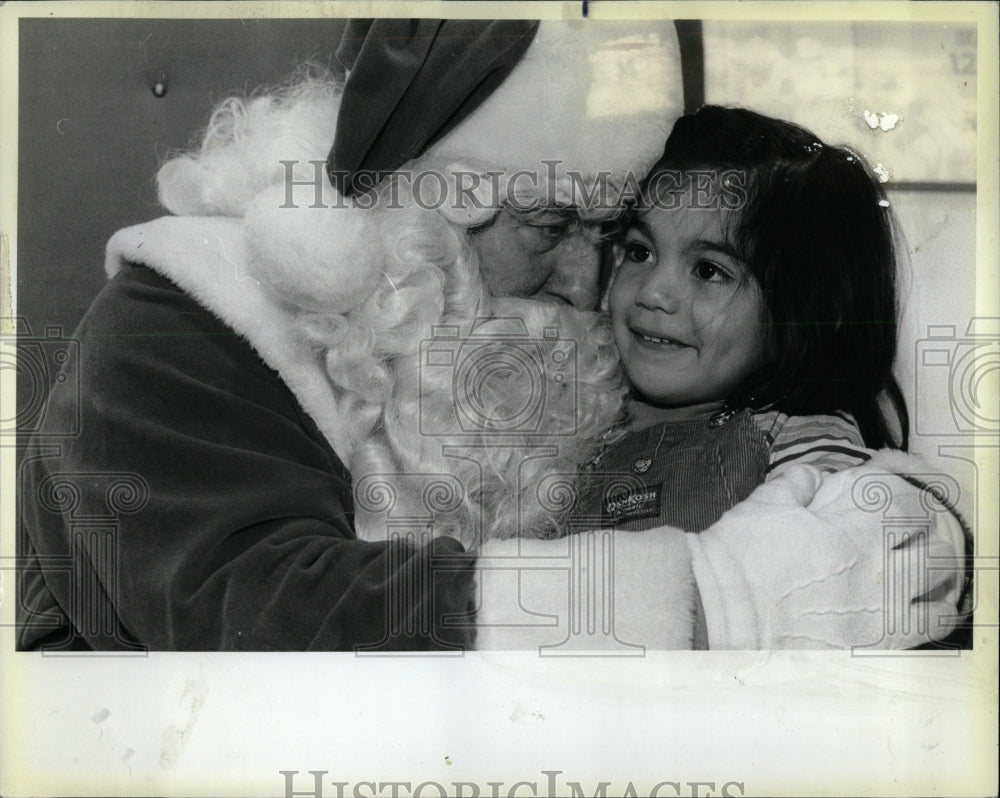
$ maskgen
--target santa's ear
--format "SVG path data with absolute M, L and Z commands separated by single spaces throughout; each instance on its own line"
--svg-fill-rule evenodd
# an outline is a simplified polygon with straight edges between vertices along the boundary
M 308 310 L 319 312 L 344 313 L 360 304 L 372 294 L 385 268 L 385 254 L 378 235 L 376 214 L 344 199 L 327 185 L 323 208 L 289 204 L 284 185 L 276 184 L 258 195 L 249 205 L 244 220 L 244 231 L 250 257 L 252 275 L 289 302 Z

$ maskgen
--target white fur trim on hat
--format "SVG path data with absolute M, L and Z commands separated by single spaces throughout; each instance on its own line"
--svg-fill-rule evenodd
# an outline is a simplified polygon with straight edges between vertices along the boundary
M 586 176 L 606 172 L 619 180 L 629 173 L 640 180 L 661 154 L 672 124 L 684 109 L 679 49 L 673 22 L 574 21 L 542 22 L 535 40 L 507 79 L 466 119 L 427 152 L 432 157 L 475 160 L 505 170 L 540 170 L 542 160 L 559 160 L 559 172 L 576 171 Z

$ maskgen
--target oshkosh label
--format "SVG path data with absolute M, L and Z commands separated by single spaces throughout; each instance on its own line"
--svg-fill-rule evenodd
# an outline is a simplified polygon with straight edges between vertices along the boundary
M 646 486 L 637 489 L 625 491 L 616 491 L 605 497 L 603 511 L 605 517 L 614 523 L 619 523 L 659 516 L 662 484 L 654 486 Z

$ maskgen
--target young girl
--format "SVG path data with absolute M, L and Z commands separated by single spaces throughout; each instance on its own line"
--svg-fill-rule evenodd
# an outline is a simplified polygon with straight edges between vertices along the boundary
M 669 523 L 691 532 L 705 529 L 760 484 L 797 462 L 836 472 L 868 460 L 866 449 L 906 446 L 907 411 L 891 374 L 898 333 L 892 217 L 880 185 L 855 153 L 825 144 L 804 128 L 745 110 L 709 106 L 678 120 L 666 143 L 664 154 L 646 181 L 642 209 L 615 247 L 615 268 L 606 301 L 623 366 L 634 389 L 624 436 L 608 446 L 586 468 L 571 523 L 575 529 L 602 526 L 641 530 Z M 886 416 L 883 404 L 895 407 L 895 419 Z

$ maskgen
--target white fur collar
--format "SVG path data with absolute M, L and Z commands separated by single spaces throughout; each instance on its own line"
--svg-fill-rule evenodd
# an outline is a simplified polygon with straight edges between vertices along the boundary
M 267 365 L 276 371 L 317 425 L 339 457 L 347 463 L 355 442 L 343 425 L 334 394 L 318 356 L 311 348 L 292 333 L 293 312 L 290 306 L 273 296 L 264 285 L 254 278 L 249 268 L 242 220 L 229 217 L 168 217 L 120 230 L 107 243 L 105 269 L 110 278 L 127 263 L 137 263 L 148 267 L 170 280 L 246 339 Z

